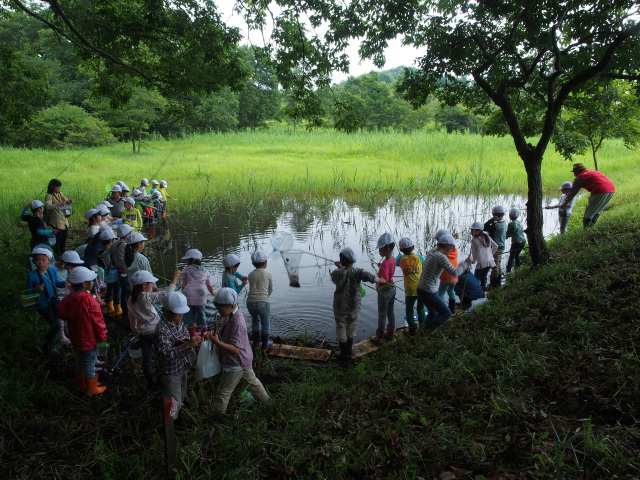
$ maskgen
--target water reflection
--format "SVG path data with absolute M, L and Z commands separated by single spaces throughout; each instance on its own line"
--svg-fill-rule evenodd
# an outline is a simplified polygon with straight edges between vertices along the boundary
M 359 256 L 357 266 L 376 273 L 380 259 L 376 246 L 377 237 L 387 231 L 393 233 L 396 239 L 407 235 L 415 241 L 416 253 L 423 254 L 435 246 L 433 235 L 438 228 L 446 228 L 461 235 L 457 246 L 462 260 L 468 255 L 470 240 L 469 226 L 475 221 L 487 221 L 492 205 L 502 204 L 507 211 L 514 206 L 521 209 L 521 221 L 526 225 L 525 198 L 520 196 L 504 196 L 484 198 L 457 196 L 414 201 L 404 198 L 391 198 L 383 204 L 344 199 L 307 201 L 291 200 L 262 205 L 259 210 L 253 209 L 241 212 L 221 212 L 213 217 L 196 212 L 171 213 L 168 218 L 170 232 L 159 228 L 146 233 L 155 237 L 148 250 L 154 274 L 168 279 L 176 263 L 183 268 L 180 258 L 189 248 L 197 248 L 203 252 L 203 265 L 210 270 L 215 288 L 219 287 L 223 271 L 222 257 L 233 252 L 242 259 L 239 271 L 246 276 L 253 268 L 250 261 L 251 252 L 259 249 L 270 255 L 267 268 L 273 276 L 276 285 L 271 300 L 271 335 L 293 336 L 305 334 L 334 342 L 332 302 L 334 287 L 328 273 L 335 266 L 317 256 L 337 260 L 339 249 L 350 245 Z M 296 241 L 293 248 L 303 250 L 299 270 L 300 288 L 291 287 L 282 257 L 273 251 L 270 240 L 275 231 L 288 231 Z M 374 333 L 377 322 L 377 304 L 375 291 L 367 290 L 359 317 L 356 342 Z M 545 236 L 558 231 L 557 213 L 552 210 L 545 210 Z M 404 325 L 404 293 L 398 289 L 395 311 L 398 326 Z M 241 307 L 250 326 L 250 318 L 245 306 L 246 292 L 240 294 Z M 398 287 L 402 287 L 401 271 L 396 269 Z M 506 265 L 508 254 L 502 259 Z

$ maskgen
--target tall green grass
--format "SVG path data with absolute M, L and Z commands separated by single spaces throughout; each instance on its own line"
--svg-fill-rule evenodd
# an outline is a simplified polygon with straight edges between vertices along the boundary
M 510 139 L 438 132 L 404 133 L 359 133 L 350 135 L 332 131 L 260 131 L 217 134 L 196 135 L 180 140 L 151 140 L 144 143 L 141 154 L 133 154 L 127 144 L 77 151 L 59 151 L 3 149 L 0 156 L 0 225 L 12 224 L 21 207 L 40 194 L 51 178 L 59 177 L 63 184 L 63 192 L 78 201 L 77 209 L 82 211 L 95 205 L 106 194 L 105 187 L 121 179 L 133 189 L 142 177 L 168 180 L 168 192 L 179 199 L 180 208 L 204 208 L 212 212 L 222 204 L 231 204 L 236 200 L 255 202 L 292 196 L 331 196 L 352 195 L 364 199 L 382 199 L 398 195 L 417 198 L 460 193 L 486 195 L 502 192 L 527 193 L 526 173 Z M 602 149 L 600 166 L 617 183 L 638 179 L 634 168 L 635 154 L 625 149 L 620 141 L 610 141 Z M 545 192 L 555 196 L 560 182 L 573 179 L 569 164 L 550 148 L 542 165 Z M 590 165 L 589 159 L 579 159 Z

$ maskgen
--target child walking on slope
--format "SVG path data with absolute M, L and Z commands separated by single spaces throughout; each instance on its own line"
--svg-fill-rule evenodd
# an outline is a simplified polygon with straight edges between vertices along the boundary
M 433 329 L 438 327 L 451 317 L 452 313 L 448 307 L 438 294 L 438 280 L 443 270 L 456 277 L 463 273 L 472 263 L 472 257 L 470 256 L 457 268 L 452 266 L 447 257 L 455 247 L 455 239 L 449 234 L 445 234 L 439 238 L 436 248 L 426 254 L 422 274 L 418 286 L 418 297 L 422 299 L 429 313 L 426 320 L 428 328 Z
M 250 288 L 246 301 L 247 308 L 252 318 L 252 334 L 253 346 L 256 348 L 261 341 L 263 350 L 267 349 L 274 341 L 269 339 L 270 327 L 270 296 L 273 291 L 273 282 L 272 275 L 266 271 L 267 263 L 267 258 L 264 252 L 259 251 L 252 253 L 251 260 L 255 268 L 248 276 L 248 280 Z M 259 330 L 262 326 L 262 332 Z
M 517 220 L 520 214 L 519 208 L 512 208 L 509 212 L 510 223 L 507 225 L 506 238 L 512 238 L 506 270 L 507 274 L 511 272 L 512 268 L 517 268 L 521 265 L 520 258 L 520 254 L 526 244 L 526 238 L 522 224 Z
M 494 265 L 491 269 L 490 282 L 491 287 L 496 288 L 501 286 L 502 274 L 502 258 L 505 248 L 506 232 L 507 224 L 504 218 L 505 214 L 505 208 L 501 205 L 496 205 L 491 209 L 492 217 L 484 225 L 484 229 L 495 242 L 498 247 L 494 254 Z
M 241 262 L 239 257 L 234 254 L 228 254 L 223 260 L 223 265 L 225 269 L 222 278 L 222 288 L 232 288 L 239 294 L 248 282 L 248 278 L 237 271 Z
M 484 225 L 480 222 L 475 222 L 470 226 L 472 238 L 471 247 L 471 256 L 476 260 L 476 267 L 473 275 L 479 280 L 483 292 L 486 292 L 487 274 L 495 264 L 494 255 L 498 248 L 497 244 L 483 231 Z
M 380 255 L 385 258 L 380 265 L 378 277 L 385 279 L 385 283 L 377 285 L 376 289 L 378 293 L 378 327 L 374 337 L 370 340 L 374 343 L 378 344 L 383 340 L 393 340 L 395 329 L 395 314 L 394 309 L 396 292 L 393 281 L 396 265 L 396 261 L 392 254 L 395 246 L 395 239 L 391 233 L 385 233 L 378 238 L 377 246 Z M 385 324 L 387 327 L 385 331 Z
M 423 257 L 413 253 L 414 247 L 413 241 L 407 237 L 403 237 L 398 242 L 399 248 L 402 253 L 396 257 L 396 262 L 403 272 L 404 280 L 406 311 L 406 318 L 409 326 L 408 333 L 412 336 L 417 330 L 417 326 L 415 322 L 413 310 L 417 301 L 417 312 L 419 325 L 423 326 L 425 322 L 426 316 L 424 304 L 417 296 L 417 285 L 421 275 L 424 261 Z
M 340 260 L 334 264 L 339 268 L 330 273 L 332 281 L 336 286 L 333 301 L 333 308 L 336 326 L 336 335 L 340 348 L 340 356 L 342 360 L 347 361 L 351 358 L 354 337 L 356 332 L 356 323 L 361 304 L 362 290 L 361 281 L 383 284 L 387 281 L 383 278 L 377 278 L 375 275 L 353 266 L 357 259 L 354 249 L 345 246 L 340 252 Z
M 454 312 L 456 301 L 455 287 L 458 282 L 458 276 L 451 275 L 445 269 L 440 276 L 440 287 L 439 285 L 438 293 L 442 300 L 445 301 L 445 296 L 449 296 L 448 306 L 451 312 Z M 458 267 L 458 251 L 454 244 L 454 247 L 447 256 L 449 261 L 453 267 Z M 439 242 L 441 237 L 445 235 L 450 235 L 449 231 L 445 229 L 441 229 L 436 232 L 435 237 L 436 241 Z M 457 234 L 453 234 L 453 238 L 457 240 Z
M 186 297 L 189 311 L 183 315 L 183 322 L 188 329 L 201 329 L 206 323 L 206 318 L 205 307 L 207 299 L 207 291 L 215 296 L 215 292 L 212 286 L 209 272 L 201 265 L 202 257 L 202 253 L 196 249 L 189 249 L 182 258 L 187 264 L 182 273 L 182 292 Z

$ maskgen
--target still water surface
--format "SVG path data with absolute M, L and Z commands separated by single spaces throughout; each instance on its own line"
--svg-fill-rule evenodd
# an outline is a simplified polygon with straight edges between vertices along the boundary
M 168 215 L 169 234 L 160 230 L 149 230 L 147 236 L 155 235 L 157 243 L 150 242 L 145 252 L 150 258 L 154 274 L 169 279 L 176 264 L 182 269 L 185 265 L 180 259 L 189 248 L 198 248 L 203 254 L 203 265 L 210 271 L 215 290 L 219 288 L 223 271 L 222 258 L 229 253 L 235 253 L 241 258 L 240 273 L 247 276 L 253 268 L 249 256 L 258 249 L 269 255 L 267 270 L 273 275 L 275 286 L 271 299 L 271 336 L 290 336 L 307 335 L 333 342 L 335 337 L 332 303 L 334 288 L 329 273 L 336 266 L 318 256 L 338 261 L 338 253 L 345 246 L 351 246 L 358 254 L 357 266 L 375 273 L 381 260 L 375 245 L 378 238 L 383 232 L 391 232 L 397 240 L 404 235 L 412 238 L 416 246 L 414 252 L 423 254 L 436 246 L 432 235 L 441 227 L 459 233 L 458 250 L 461 261 L 469 254 L 470 224 L 476 220 L 484 222 L 489 219 L 492 205 L 502 204 L 508 212 L 511 207 L 520 207 L 522 224 L 526 226 L 525 198 L 520 196 L 496 196 L 489 198 L 457 196 L 437 199 L 408 201 L 392 199 L 382 204 L 362 203 L 339 199 L 328 201 L 285 201 L 272 207 L 264 206 L 257 212 L 221 213 L 212 218 L 200 212 L 183 212 Z M 302 250 L 299 273 L 300 288 L 291 287 L 281 252 L 274 252 L 270 240 L 276 231 L 288 232 L 295 239 L 293 249 Z M 367 288 L 359 317 L 356 342 L 373 334 L 377 325 L 377 306 L 376 291 Z M 404 325 L 405 309 L 400 268 L 396 272 L 398 286 L 395 309 L 397 327 Z M 559 232 L 557 210 L 545 210 L 545 236 Z M 250 332 L 251 322 L 246 306 L 246 290 L 240 294 L 240 304 Z M 505 254 L 503 265 L 508 261 Z

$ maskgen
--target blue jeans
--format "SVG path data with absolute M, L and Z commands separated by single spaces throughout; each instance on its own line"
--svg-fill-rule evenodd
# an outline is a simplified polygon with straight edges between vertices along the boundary
M 394 307 L 396 294 L 395 287 L 384 287 L 378 291 L 378 330 L 384 330 L 388 319 L 388 325 L 391 330 L 396 328 Z
M 189 326 L 195 324 L 199 326 L 205 324 L 206 320 L 205 305 L 188 305 L 190 311 L 183 315 L 183 322 L 185 326 Z
M 138 338 L 140 342 L 142 353 L 143 373 L 148 383 L 154 382 L 153 367 L 153 340 L 154 334 L 152 333 L 150 334 L 140 334 Z
M 95 368 L 96 354 L 96 349 L 91 350 L 82 352 L 78 351 L 76 353 L 76 357 L 75 374 L 84 374 L 85 378 L 92 378 L 96 376 Z
M 121 308 L 123 313 L 123 317 L 126 317 L 128 313 L 127 306 L 127 302 L 130 295 L 130 291 L 128 279 L 128 275 L 125 273 L 120 273 L 120 300 Z
M 438 294 L 443 301 L 445 301 L 445 297 L 447 293 L 450 299 L 455 301 L 456 296 L 455 293 L 455 284 L 440 284 L 438 292 Z
M 417 289 L 418 298 L 422 300 L 428 311 L 426 322 L 428 326 L 440 326 L 453 315 L 452 314 L 447 305 L 437 293 L 430 293 L 420 289 Z
M 116 304 L 120 304 L 120 292 L 121 294 L 120 284 L 119 280 L 112 283 L 107 283 L 107 287 L 105 299 L 106 302 L 112 301 Z
M 256 332 L 260 332 L 260 327 L 262 327 L 261 335 L 269 335 L 270 331 L 270 302 L 247 302 L 246 304 L 252 319 L 252 331 Z

